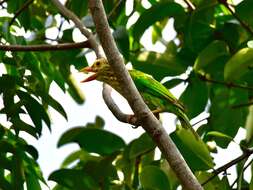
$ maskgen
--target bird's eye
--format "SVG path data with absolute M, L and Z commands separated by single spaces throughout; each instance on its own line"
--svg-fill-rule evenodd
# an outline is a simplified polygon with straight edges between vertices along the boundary
M 97 62 L 96 65 L 99 66 L 100 66 L 100 62 Z

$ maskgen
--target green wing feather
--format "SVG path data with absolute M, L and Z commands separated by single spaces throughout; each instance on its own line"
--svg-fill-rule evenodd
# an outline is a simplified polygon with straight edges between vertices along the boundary
M 151 94 L 156 97 L 158 98 L 167 99 L 169 103 L 173 104 L 181 110 L 184 111 L 184 108 L 182 104 L 169 92 L 167 88 L 157 81 L 150 76 L 140 71 L 134 70 L 129 70 L 129 72 L 138 90 L 142 93 L 146 93 Z

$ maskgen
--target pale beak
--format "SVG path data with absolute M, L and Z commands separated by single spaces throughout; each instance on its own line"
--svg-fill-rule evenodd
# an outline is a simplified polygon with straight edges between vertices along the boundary
M 81 83 L 88 82 L 96 79 L 97 75 L 97 73 L 94 73 L 94 74 L 85 79 L 81 81 Z M 81 72 L 86 73 L 86 74 L 90 72 L 95 72 L 92 67 L 86 66 L 88 67 L 85 67 L 78 71 Z

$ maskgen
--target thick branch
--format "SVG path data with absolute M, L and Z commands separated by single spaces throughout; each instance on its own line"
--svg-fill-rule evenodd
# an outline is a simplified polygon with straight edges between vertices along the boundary
M 88 39 L 92 49 L 93 49 L 97 57 L 99 58 L 103 56 L 101 50 L 100 52 L 99 46 L 95 39 L 95 38 L 91 32 L 87 29 L 84 26 L 81 21 L 74 13 L 69 10 L 63 5 L 61 3 L 59 0 L 52 0 L 52 1 L 57 7 L 60 10 L 61 14 L 73 21 L 75 25 L 87 39 Z
M 177 149 L 175 145 L 159 122 L 152 113 L 142 99 L 135 86 L 129 74 L 124 65 L 123 60 L 118 50 L 114 41 L 107 21 L 105 12 L 101 0 L 89 0 L 89 5 L 96 28 L 97 33 L 100 39 L 101 43 L 109 62 L 114 70 L 123 90 L 123 95 L 128 101 L 138 120 L 146 131 L 152 138 L 154 140 L 174 171 L 184 187 L 187 187 L 187 189 L 196 190 L 201 190 L 203 189 L 189 168 L 181 155 Z
M 65 43 L 54 45 L 45 44 L 35 45 L 0 45 L 0 51 L 50 51 L 65 50 L 74 49 L 85 48 L 89 48 L 91 47 L 88 40 L 83 42 L 75 43 Z
M 214 169 L 213 175 L 204 182 L 202 184 L 203 186 L 213 179 L 214 178 L 219 174 L 222 172 L 226 171 L 229 168 L 243 160 L 247 158 L 252 154 L 253 154 L 253 149 L 248 149 L 244 151 L 242 155 L 238 157 L 224 165 L 215 170 Z
M 27 0 L 15 13 L 13 18 L 11 20 L 9 26 L 11 26 L 14 22 L 17 17 L 26 9 L 27 9 L 29 5 L 33 3 L 34 0 Z

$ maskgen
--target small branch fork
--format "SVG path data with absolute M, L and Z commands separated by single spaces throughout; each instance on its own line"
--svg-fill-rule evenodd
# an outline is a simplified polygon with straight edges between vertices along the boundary
M 253 148 L 248 148 L 250 149 L 245 149 L 242 155 L 238 157 L 224 165 L 213 171 L 213 176 L 212 176 L 206 180 L 206 181 L 201 184 L 203 186 L 209 182 L 219 174 L 222 172 L 224 172 L 229 168 L 243 160 L 248 158 L 249 156 L 253 154 Z

